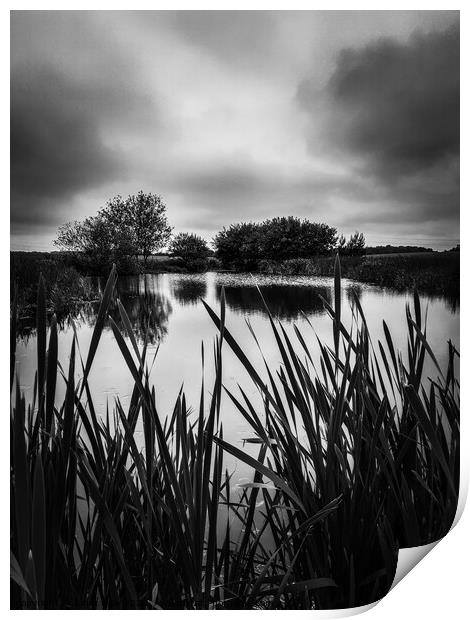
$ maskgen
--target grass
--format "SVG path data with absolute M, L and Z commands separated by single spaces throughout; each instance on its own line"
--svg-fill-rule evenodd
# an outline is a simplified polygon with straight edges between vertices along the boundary
M 40 274 L 43 279 L 47 310 L 49 314 L 55 313 L 60 319 L 75 312 L 85 303 L 97 299 L 88 279 L 78 272 L 63 253 L 23 252 L 10 252 L 10 292 L 14 296 L 19 318 L 35 315 L 38 290 L 38 285 Z
M 181 390 L 172 411 L 159 413 L 150 376 L 153 360 L 148 358 L 145 343 L 140 350 L 123 306 L 117 302 L 121 328 L 109 315 L 117 275 L 113 268 L 103 295 L 89 350 L 84 358 L 74 337 L 68 367 L 63 369 L 57 360 L 58 338 L 55 315 L 48 325 L 44 279 L 39 280 L 37 306 L 37 370 L 32 402 L 26 402 L 14 372 L 11 376 L 11 606 L 33 608 L 282 609 L 339 608 L 367 604 L 385 595 L 394 579 L 398 546 L 414 546 L 437 540 L 449 531 L 456 509 L 459 484 L 459 384 L 454 373 L 455 348 L 449 343 L 448 368 L 440 369 L 428 344 L 418 296 L 407 313 L 408 351 L 396 351 L 385 323 L 383 342 L 373 343 L 358 298 L 353 301 L 353 328 L 344 325 L 340 299 L 340 262 L 336 262 L 334 304 L 323 301 L 332 319 L 333 347 L 297 332 L 295 344 L 271 317 L 271 326 L 284 363 L 260 376 L 225 325 L 225 299 L 222 291 L 219 315 L 206 305 L 217 329 L 212 354 L 216 379 L 208 391 L 204 382 L 205 351 L 201 350 L 202 369 L 201 398 L 194 417 Z M 96 412 L 88 379 L 104 325 L 108 320 L 135 385 L 126 410 L 118 398 L 103 418 Z M 223 346 L 230 346 L 259 390 L 259 400 L 225 391 L 222 384 Z M 254 431 L 248 440 L 259 447 L 257 459 L 224 438 L 220 413 L 228 398 Z M 224 451 L 253 468 L 253 480 L 237 489 L 223 466 Z M 16 311 L 12 306 L 11 363 L 15 365 Z M 66 382 L 64 402 L 56 403 L 56 381 Z M 427 361 L 435 365 L 435 376 L 429 381 L 422 372 Z M 318 347 L 321 362 L 314 364 L 313 347 Z M 142 429 L 143 443 L 137 443 L 137 428 Z
M 376 256 L 372 255 L 361 257 L 341 257 L 341 264 L 344 277 L 363 282 L 392 288 L 396 290 L 417 290 L 423 293 L 443 296 L 457 303 L 459 296 L 460 252 L 424 252 L 422 253 L 394 254 Z M 264 273 L 290 275 L 333 276 L 335 267 L 335 259 L 331 257 L 319 257 L 312 259 L 296 259 L 278 262 L 270 261 L 260 261 L 259 270 Z

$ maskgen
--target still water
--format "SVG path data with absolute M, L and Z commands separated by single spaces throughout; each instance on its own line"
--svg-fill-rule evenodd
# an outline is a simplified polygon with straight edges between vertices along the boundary
M 263 355 L 271 369 L 280 366 L 280 357 L 257 286 L 259 287 L 274 318 L 282 322 L 288 334 L 295 340 L 293 325 L 297 325 L 309 346 L 314 360 L 318 357 L 317 335 L 322 342 L 332 343 L 332 321 L 325 312 L 321 297 L 332 303 L 333 291 L 333 278 L 287 277 L 269 277 L 209 272 L 195 275 L 179 274 L 152 274 L 119 278 L 116 292 L 127 312 L 135 332 L 141 342 L 148 324 L 151 344 L 148 349 L 148 359 L 152 360 L 158 349 L 151 373 L 157 396 L 157 407 L 161 417 L 170 414 L 179 391 L 182 385 L 188 402 L 197 410 L 202 376 L 201 344 L 205 351 L 205 386 L 209 396 L 213 377 L 213 345 L 217 330 L 202 303 L 201 297 L 219 314 L 222 286 L 226 297 L 226 325 L 256 368 L 264 376 Z M 412 294 L 400 293 L 374 286 L 342 280 L 342 305 L 343 321 L 348 325 L 351 321 L 350 303 L 354 291 L 360 299 L 373 339 L 383 339 L 382 320 L 387 322 L 396 346 L 406 353 L 406 303 L 413 303 Z M 132 389 L 132 379 L 109 326 L 103 332 L 90 375 L 90 381 L 96 409 L 104 413 L 108 402 L 111 410 L 114 397 L 118 395 L 125 406 L 129 400 Z M 438 360 L 445 368 L 449 338 L 459 349 L 459 310 L 446 299 L 421 296 L 422 310 L 427 312 L 427 336 Z M 36 358 L 36 336 L 32 333 L 19 339 L 17 345 L 17 370 L 21 386 L 27 395 L 32 393 Z M 239 447 L 252 433 L 243 418 L 225 397 L 221 413 L 225 438 Z M 223 378 L 225 387 L 237 393 L 239 383 L 254 398 L 258 397 L 241 365 L 225 343 L 223 362 Z M 80 349 L 85 359 L 96 318 L 97 304 L 91 304 L 83 309 L 74 320 Z M 59 359 L 63 367 L 67 367 L 73 334 L 71 319 L 62 322 L 59 337 Z M 251 474 L 238 465 L 238 481 Z M 58 400 L 65 392 L 63 382 L 58 379 Z M 115 307 L 110 313 L 119 324 L 119 312 Z M 261 353 L 247 324 L 251 325 L 261 348 Z M 245 449 L 254 455 L 256 448 L 245 443 Z M 93 283 L 99 291 L 105 284 L 97 280 Z

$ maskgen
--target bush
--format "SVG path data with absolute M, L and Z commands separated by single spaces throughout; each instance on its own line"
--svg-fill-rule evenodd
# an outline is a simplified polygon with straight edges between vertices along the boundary
M 238 224 L 232 224 L 228 229 L 226 228 L 219 232 L 214 239 L 214 243 L 216 250 L 216 256 L 222 263 L 225 268 L 235 267 L 240 270 L 249 270 L 255 268 L 257 260 L 261 257 L 260 225 L 253 223 L 240 223 Z
M 189 261 L 199 259 L 205 259 L 209 256 L 210 252 L 206 242 L 203 238 L 193 233 L 180 233 L 172 239 L 169 248 L 170 255 L 180 257 L 185 261 Z
M 213 256 L 209 256 L 207 260 L 207 270 L 210 271 L 216 271 L 221 269 L 222 265 L 220 260 Z
M 275 218 L 259 223 L 246 223 L 234 224 L 218 233 L 214 240 L 217 256 L 225 266 L 243 270 L 255 270 L 258 260 L 289 260 L 329 254 L 335 247 L 337 230 L 323 223 L 313 223 L 306 219 L 302 220 L 292 216 Z
M 335 247 L 337 230 L 323 223 L 316 223 L 290 216 L 288 217 L 280 217 L 264 221 L 260 226 L 260 258 L 276 260 L 285 260 L 301 258 L 307 258 L 317 255 L 324 255 L 330 253 Z
M 199 272 L 206 271 L 208 266 L 208 258 L 211 252 L 207 245 L 206 241 L 201 237 L 192 233 L 180 233 L 173 238 L 170 244 L 169 251 L 170 255 L 174 257 L 180 258 L 184 266 L 190 272 Z

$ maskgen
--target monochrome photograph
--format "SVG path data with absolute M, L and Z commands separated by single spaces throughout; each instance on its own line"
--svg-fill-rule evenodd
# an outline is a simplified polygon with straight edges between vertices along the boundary
M 436 543 L 449 532 L 456 516 L 460 477 L 460 11 L 406 10 L 11 10 L 10 27 L 10 609 L 163 610 L 323 610 L 361 608 L 384 598 L 395 580 L 399 550 Z

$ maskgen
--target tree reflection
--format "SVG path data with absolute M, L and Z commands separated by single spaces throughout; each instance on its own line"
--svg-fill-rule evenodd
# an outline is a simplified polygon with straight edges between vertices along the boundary
M 118 279 L 115 297 L 111 306 L 109 314 L 121 329 L 123 328 L 117 302 L 118 297 L 127 314 L 137 340 L 142 342 L 146 339 L 148 343 L 153 345 L 162 340 L 168 332 L 168 323 L 169 317 L 173 310 L 169 299 L 159 287 L 159 279 L 154 277 L 142 276 L 137 278 L 133 277 Z
M 310 314 L 320 314 L 324 311 L 322 297 L 331 303 L 331 289 L 327 286 L 313 286 L 277 284 L 259 287 L 271 314 L 281 320 L 297 320 L 303 313 Z M 258 290 L 255 286 L 246 285 L 238 287 L 232 286 L 225 286 L 225 294 L 227 306 L 232 310 L 250 314 L 267 314 Z M 222 285 L 216 285 L 216 296 L 220 301 Z
M 85 324 L 92 326 L 94 325 L 99 306 L 99 301 L 87 301 L 81 303 L 77 302 L 74 307 L 62 312 L 56 312 L 57 325 L 58 331 L 62 331 L 74 326 L 79 326 Z M 16 336 L 27 343 L 36 336 L 36 322 L 35 309 L 31 309 L 28 314 L 18 317 L 16 328 Z M 53 315 L 52 311 L 48 309 L 47 314 L 49 324 Z
M 160 289 L 160 281 L 158 277 L 146 275 L 137 277 L 133 276 L 119 278 L 117 282 L 109 310 L 110 315 L 120 328 L 124 331 L 117 303 L 119 298 L 128 316 L 137 340 L 142 343 L 146 337 L 149 344 L 153 345 L 164 338 L 168 331 L 168 321 L 173 309 L 168 296 Z M 97 298 L 97 302 L 84 302 L 68 312 L 57 316 L 57 320 L 59 331 L 71 327 L 73 322 L 77 326 L 86 325 L 92 329 L 95 325 L 99 307 L 99 302 L 106 283 L 103 278 L 94 278 L 91 282 Z M 35 320 L 35 312 L 31 312 L 29 316 L 21 317 L 17 324 L 17 336 L 26 342 L 36 335 Z M 105 325 L 105 329 L 110 329 L 110 325 Z
M 190 276 L 188 277 L 181 277 L 177 279 L 173 279 L 171 282 L 171 293 L 175 300 L 182 305 L 196 305 L 199 301 L 199 299 L 207 296 L 207 285 L 205 275 L 199 278 L 196 276 Z

